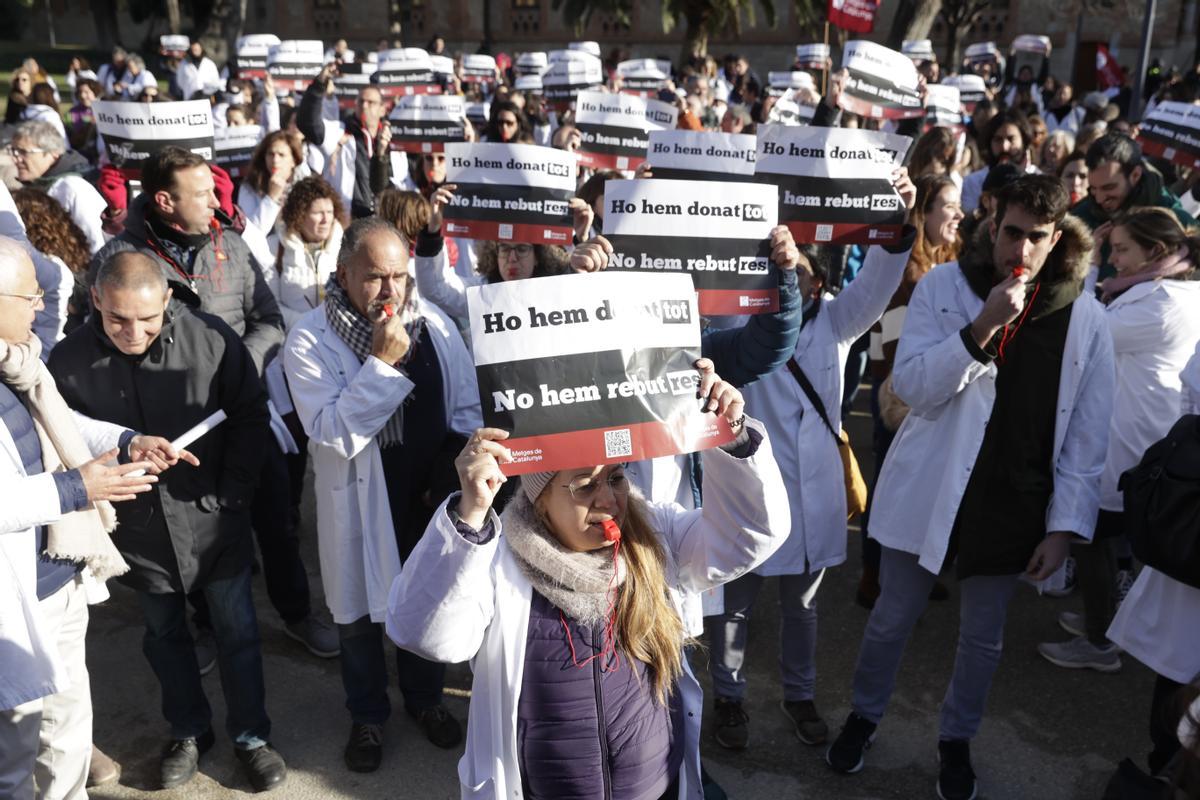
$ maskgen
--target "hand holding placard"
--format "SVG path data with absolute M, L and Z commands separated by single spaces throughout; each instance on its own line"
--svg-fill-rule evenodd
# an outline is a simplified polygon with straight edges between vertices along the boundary
M 509 438 L 509 433 L 501 429 L 484 427 L 476 430 L 455 461 L 461 488 L 457 512 L 464 523 L 476 530 L 480 530 L 486 522 L 486 516 L 501 486 L 507 479 L 500 468 L 500 464 L 511 463 L 513 459 L 510 450 L 499 443 Z

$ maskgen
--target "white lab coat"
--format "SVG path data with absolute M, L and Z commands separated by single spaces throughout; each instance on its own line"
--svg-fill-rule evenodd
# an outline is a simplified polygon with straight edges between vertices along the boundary
M 454 663 L 470 659 L 474 675 L 465 754 L 457 766 L 462 797 L 518 800 L 522 795 L 517 725 L 532 587 L 503 538 L 500 521 L 491 516 L 497 533 L 486 545 L 469 544 L 455 529 L 442 505 L 392 588 L 387 617 L 387 633 L 399 646 L 436 661 Z M 672 598 L 682 617 L 684 599 L 743 575 L 772 552 L 789 526 L 786 496 L 766 435 L 750 459 L 737 459 L 718 449 L 703 453 L 706 487 L 705 508 L 688 512 L 669 504 L 650 504 L 651 525 L 661 534 L 668 559 L 666 575 Z M 699 756 L 702 691 L 684 658 L 684 672 L 678 682 L 683 712 L 684 765 L 681 769 L 679 798 L 702 799 Z M 747 419 L 747 425 L 763 432 L 760 422 Z
M 415 256 L 415 275 L 421 295 L 436 304 L 452 318 L 458 322 L 465 322 L 468 315 L 467 288 L 484 284 L 485 279 L 477 273 L 463 275 L 462 270 L 450 268 L 447 250 L 444 245 L 434 256 Z M 473 267 L 476 262 L 473 251 L 474 240 L 466 239 L 455 240 L 459 251 L 458 264 Z
M 1180 373 L 1200 342 L 1200 282 L 1179 280 L 1160 280 L 1134 285 L 1107 306 L 1105 315 L 1113 341 L 1115 364 L 1115 386 L 1107 457 L 1101 481 L 1100 508 L 1120 512 L 1124 506 L 1118 483 L 1121 474 L 1139 463 L 1147 448 L 1165 436 L 1180 414 L 1182 391 Z
M 124 86 L 124 90 L 120 99 L 128 101 L 136 101 L 137 98 L 145 88 L 152 87 L 157 88 L 157 79 L 148 69 L 144 69 L 135 76 L 126 71 L 122 77 L 121 82 Z
M 772 437 L 775 454 L 789 494 L 791 533 L 776 553 L 755 572 L 764 575 L 805 574 L 843 563 L 847 555 L 847 513 L 842 461 L 835 441 L 788 368 L 784 367 L 742 389 L 748 406 L 761 419 Z M 910 251 L 894 254 L 880 247 L 870 247 L 861 273 L 836 297 L 826 293 L 817 314 L 802 329 L 793 355 L 819 396 L 834 428 L 840 430 L 845 363 L 851 346 L 879 319 L 900 283 Z
M 51 184 L 46 193 L 61 204 L 73 221 L 79 227 L 86 237 L 90 254 L 94 255 L 104 246 L 108 239 L 103 229 L 103 215 L 107 209 L 107 202 L 91 182 L 78 175 L 71 174 L 63 176 Z
M 352 136 L 344 136 L 347 132 L 343 124 L 337 119 L 324 119 L 325 135 L 319 150 L 324 159 L 322 175 L 338 192 L 345 209 L 350 210 L 352 204 L 356 175 L 355 166 L 357 154 L 357 139 Z
M 175 81 L 182 100 L 190 100 L 198 92 L 212 94 L 218 91 L 223 83 L 214 62 L 206 56 L 202 58 L 198 67 L 186 55 L 180 62 L 176 72 Z
M 260 230 L 268 233 L 273 231 L 287 196 L 286 190 L 278 203 L 267 194 L 260 194 L 247 183 L 243 182 L 238 189 L 237 204 L 248 220 Z M 298 181 L 314 173 L 306 162 L 294 167 L 292 180 L 288 187 L 288 191 Z
M 307 435 L 314 468 L 320 565 L 327 604 L 336 623 L 346 624 L 368 615 L 376 622 L 384 621 L 389 590 L 401 567 L 376 435 L 415 386 L 403 373 L 371 356 L 363 364 L 328 323 L 323 305 L 302 316 L 290 332 L 284 350 L 284 367 L 296 410 Z M 443 388 L 449 428 L 467 436 L 483 424 L 473 362 L 453 323 L 432 304 L 417 297 L 417 310 L 426 320 L 443 372 Z
M 893 386 L 898 396 L 912 408 L 889 450 L 874 495 L 869 534 L 884 546 L 918 555 L 920 567 L 935 573 L 941 569 L 947 551 L 951 530 L 979 450 L 995 398 L 996 364 L 979 362 L 968 351 L 959 333 L 980 314 L 984 302 L 971 290 L 956 261 L 937 266 L 917 284 L 904 323 L 893 370 Z M 1098 513 L 1100 479 L 1106 451 L 1113 392 L 1113 354 L 1102 305 L 1085 292 L 1075 301 L 1067 334 L 1058 393 L 1053 450 L 1054 491 L 1047 512 L 1047 531 L 1070 531 L 1090 541 Z
M 268 239 L 269 249 L 273 259 L 269 268 L 264 270 L 266 281 L 277 301 L 284 318 L 285 329 L 290 331 L 300 318 L 314 308 L 321 305 L 324 299 L 324 287 L 336 270 L 338 254 L 343 234 L 342 226 L 336 220 L 329 239 L 315 254 L 315 265 L 310 263 L 304 242 L 297 233 L 286 233 L 282 220 Z
M 62 516 L 58 491 L 50 472 L 28 476 L 8 428 L 0 424 L 0 709 L 8 709 L 69 688 L 69 678 L 58 656 L 57 644 L 43 629 L 36 589 L 35 535 L 37 527 L 57 520 Z M 124 428 L 75 414 L 76 422 L 92 454 L 99 454 L 115 448 Z

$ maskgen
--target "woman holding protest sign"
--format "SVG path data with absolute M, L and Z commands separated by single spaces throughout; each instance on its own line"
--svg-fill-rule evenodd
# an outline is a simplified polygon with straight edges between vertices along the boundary
M 799 338 L 784 370 L 778 370 L 746 388 L 747 397 L 762 411 L 764 424 L 774 441 L 791 508 L 789 535 L 778 552 L 761 567 L 724 587 L 724 613 L 709 618 L 710 670 L 714 681 L 717 743 L 739 751 L 749 744 L 748 716 L 741 706 L 745 691 L 748 618 L 766 576 L 780 576 L 782 708 L 803 743 L 813 745 L 826 741 L 828 728 L 814 705 L 817 614 L 815 597 L 826 568 L 845 562 L 847 505 L 839 411 L 846 362 L 851 346 L 880 318 L 901 281 L 917 231 L 907 224 L 898 242 L 884 247 L 869 247 L 862 271 L 838 296 L 828 293 L 824 284 L 823 253 L 813 246 L 803 246 L 797 271 L 804 308 Z M 915 205 L 916 189 L 903 168 L 893 176 L 894 186 L 910 215 Z
M 520 490 L 499 518 L 490 507 L 505 478 L 500 465 L 512 461 L 503 429 L 478 429 L 456 461 L 462 488 L 441 506 L 392 587 L 387 618 L 387 633 L 402 647 L 446 663 L 473 659 L 474 677 L 466 752 L 458 768 L 463 797 L 509 797 L 523 792 L 528 799 L 591 796 L 655 798 L 696 797 L 700 792 L 699 741 L 702 693 L 682 651 L 689 639 L 680 612 L 685 599 L 752 569 L 773 551 L 787 525 L 788 511 L 782 482 L 761 424 L 744 416 L 742 394 L 716 376 L 711 361 L 698 360 L 704 409 L 724 417 L 738 436 L 731 444 L 702 453 L 707 489 L 705 508 L 686 512 L 670 504 L 649 504 L 631 486 L 620 463 L 521 476 Z

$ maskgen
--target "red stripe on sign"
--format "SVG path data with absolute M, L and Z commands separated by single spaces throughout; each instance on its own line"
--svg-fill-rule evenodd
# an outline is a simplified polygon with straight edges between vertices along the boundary
M 426 153 L 435 153 L 444 152 L 444 142 L 429 142 L 399 141 L 394 138 L 391 142 L 391 149 L 394 150 L 417 154 Z
M 1200 167 L 1200 158 L 1187 151 L 1158 140 L 1138 136 L 1138 141 L 1141 145 L 1144 153 L 1151 156 L 1164 158 L 1174 163 L 1190 168 Z
M 728 290 L 704 289 L 698 291 L 698 303 L 699 313 L 706 316 L 717 315 L 744 315 L 776 312 L 779 308 L 779 297 L 777 289 L 763 290 Z
M 419 95 L 439 95 L 443 93 L 442 87 L 437 84 L 370 84 L 380 91 L 382 98 L 394 98 L 402 96 Z
M 844 110 L 871 119 L 908 119 L 925 117 L 926 112 L 923 107 L 909 109 L 879 106 L 867 100 L 852 96 L 843 92 L 839 101 L 839 106 Z
M 548 244 L 567 246 L 573 241 L 573 227 L 522 223 L 504 223 L 492 221 L 480 221 L 456 219 L 447 219 L 442 223 L 446 233 L 454 237 L 494 241 L 506 241 L 536 244 Z
M 698 414 L 670 422 L 651 422 L 510 439 L 503 442 L 517 461 L 502 465 L 502 472 L 507 475 L 561 470 L 615 463 L 621 463 L 708 449 L 730 442 L 734 437 L 726 421 L 711 414 Z
M 819 223 L 792 221 L 783 222 L 791 232 L 797 243 L 838 244 L 890 244 L 900 241 L 903 225 L 872 225 L 853 223 Z
M 634 170 L 646 160 L 645 156 L 624 156 L 613 154 L 607 154 L 591 153 L 579 150 L 579 163 L 581 167 L 599 169 Z

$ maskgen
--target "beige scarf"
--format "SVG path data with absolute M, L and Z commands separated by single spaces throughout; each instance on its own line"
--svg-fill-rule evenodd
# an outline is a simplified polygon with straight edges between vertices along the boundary
M 42 450 L 42 459 L 45 471 L 51 473 L 77 468 L 91 460 L 92 456 L 77 426 L 74 416 L 58 391 L 52 376 L 40 359 L 41 343 L 36 337 L 31 337 L 25 344 L 13 345 L 0 340 L 0 377 L 24 402 L 32 417 Z M 85 509 L 67 514 L 49 524 L 47 553 L 51 558 L 83 562 L 100 581 L 129 572 L 129 568 L 109 535 L 117 525 L 115 510 L 108 501 L 98 501 Z

